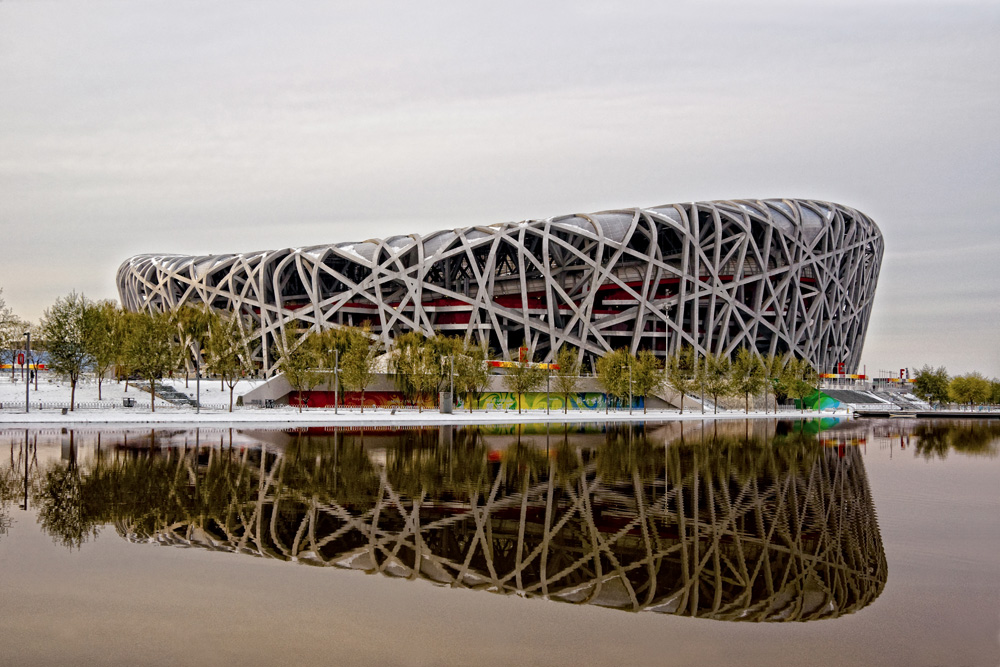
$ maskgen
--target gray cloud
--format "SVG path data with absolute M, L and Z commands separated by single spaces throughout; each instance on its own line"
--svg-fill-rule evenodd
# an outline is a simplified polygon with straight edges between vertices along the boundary
M 315 3 L 4 3 L 0 8 L 0 218 L 7 252 L 0 274 L 5 297 L 22 315 L 35 318 L 55 297 L 75 288 L 93 297 L 114 297 L 113 273 L 122 259 L 139 251 L 218 252 L 330 242 L 615 207 L 717 198 L 786 196 L 828 199 L 857 207 L 875 218 L 887 237 L 887 256 L 864 358 L 870 369 L 943 362 L 956 372 L 978 368 L 997 376 L 1000 279 L 989 265 L 998 241 L 992 197 L 1000 177 L 1000 70 L 1000 11 L 995 3 L 631 3 L 623 6 L 453 3 L 427 7 L 372 3 L 350 7 Z

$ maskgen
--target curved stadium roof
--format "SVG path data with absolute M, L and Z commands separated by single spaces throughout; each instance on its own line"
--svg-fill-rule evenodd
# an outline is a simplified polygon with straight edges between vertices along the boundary
M 857 370 L 883 252 L 883 236 L 873 221 L 857 210 L 834 203 L 795 199 L 714 201 L 606 211 L 346 243 L 212 256 L 149 254 L 132 257 L 118 269 L 118 288 L 125 308 L 163 310 L 200 302 L 257 319 L 258 357 L 266 371 L 274 367 L 270 344 L 293 319 L 312 329 L 368 322 L 387 344 L 402 331 L 442 332 L 484 342 L 502 354 L 525 343 L 539 359 L 551 358 L 561 345 L 573 345 L 590 359 L 616 348 L 651 349 L 661 356 L 688 344 L 701 353 L 730 353 L 744 345 L 765 354 L 791 352 L 810 361 L 820 372 Z

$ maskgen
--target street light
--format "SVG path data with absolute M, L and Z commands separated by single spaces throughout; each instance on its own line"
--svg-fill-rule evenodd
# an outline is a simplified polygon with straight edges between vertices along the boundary
M 339 400 L 339 349 L 334 350 L 335 360 L 335 365 L 334 369 L 335 381 L 335 415 L 339 414 L 338 410 Z
M 449 365 L 449 396 L 447 410 L 443 401 L 443 396 L 439 396 L 439 412 L 443 412 L 447 414 L 451 414 L 453 410 L 455 402 L 454 393 L 454 355 L 450 354 L 447 358 Z M 441 356 L 439 360 L 443 373 L 443 368 L 446 358 L 445 356 Z
M 551 363 L 546 366 L 547 375 L 546 373 L 546 414 L 549 415 L 550 413 L 550 383 L 551 367 Z
M 195 354 L 196 382 L 196 414 L 200 414 L 200 367 L 199 360 L 200 354 Z
M 25 377 L 25 413 L 29 413 L 29 401 L 30 381 Z M 26 338 L 25 359 L 29 364 L 30 369 L 30 331 L 23 333 Z

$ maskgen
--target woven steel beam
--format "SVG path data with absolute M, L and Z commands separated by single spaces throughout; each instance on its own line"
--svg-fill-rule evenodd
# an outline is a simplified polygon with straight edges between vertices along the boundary
M 822 201 L 781 199 L 702 202 L 564 216 L 360 242 L 217 256 L 141 255 L 128 259 L 118 270 L 117 281 L 123 307 L 131 310 L 168 311 L 186 304 L 205 304 L 256 319 L 256 356 L 266 373 L 273 371 L 276 361 L 269 352 L 287 324 L 297 320 L 308 331 L 367 322 L 386 345 L 406 330 L 455 335 L 486 344 L 505 357 L 524 342 L 539 360 L 552 360 L 561 344 L 574 345 L 589 361 L 615 348 L 648 349 L 663 357 L 688 344 L 700 354 L 728 353 L 744 346 L 765 355 L 790 352 L 811 362 L 820 372 L 857 371 L 883 252 L 883 236 L 872 220 L 854 209 Z

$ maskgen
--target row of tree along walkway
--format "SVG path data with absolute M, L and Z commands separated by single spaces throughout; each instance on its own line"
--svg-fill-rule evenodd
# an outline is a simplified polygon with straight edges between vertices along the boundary
M 335 392 L 359 391 L 363 410 L 366 392 L 379 372 L 389 375 L 406 401 L 421 406 L 426 396 L 447 390 L 464 396 L 469 406 L 488 388 L 497 365 L 495 351 L 461 338 L 410 332 L 396 337 L 389 347 L 367 327 L 340 326 L 322 331 L 300 330 L 293 324 L 282 331 L 273 350 L 261 351 L 253 317 L 190 306 L 167 313 L 130 313 L 111 302 L 93 302 L 75 293 L 58 299 L 44 314 L 36 341 L 46 352 L 53 370 L 70 382 L 70 405 L 75 404 L 75 387 L 83 372 L 96 376 L 99 395 L 104 377 L 137 377 L 147 381 L 153 410 L 158 379 L 170 374 L 207 371 L 229 386 L 231 411 L 234 388 L 241 378 L 257 375 L 261 354 L 280 359 L 278 366 L 303 405 L 302 394 L 333 377 Z M 622 403 L 672 390 L 677 393 L 682 413 L 686 396 L 705 395 L 717 406 L 721 397 L 741 396 L 748 413 L 754 397 L 801 398 L 816 390 L 816 372 L 806 361 L 786 355 L 765 357 L 744 348 L 731 355 L 698 356 L 687 346 L 664 362 L 649 350 L 610 350 L 589 369 L 606 395 Z M 554 363 L 536 363 L 528 346 L 508 351 L 500 365 L 505 389 L 519 397 L 548 385 L 564 397 L 579 391 L 584 354 L 578 349 L 564 344 L 554 352 Z

